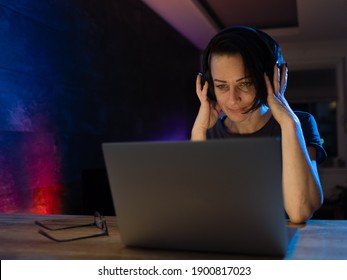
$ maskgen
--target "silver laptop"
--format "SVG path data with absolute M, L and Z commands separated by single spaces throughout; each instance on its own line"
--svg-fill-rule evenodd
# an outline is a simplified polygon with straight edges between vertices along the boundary
M 279 139 L 271 138 L 238 138 L 227 140 L 211 140 L 203 142 L 146 142 L 124 143 L 103 143 L 103 151 L 114 204 L 116 210 L 122 242 L 127 245 L 140 247 L 239 254 L 276 255 L 284 255 L 287 248 L 287 238 L 286 223 L 282 195 L 281 147 Z

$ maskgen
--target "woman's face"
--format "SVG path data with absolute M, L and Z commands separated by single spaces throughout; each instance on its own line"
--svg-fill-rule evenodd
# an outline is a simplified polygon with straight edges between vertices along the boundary
M 211 58 L 211 72 L 213 79 L 215 95 L 218 103 L 223 111 L 232 122 L 241 122 L 247 120 L 253 112 L 246 113 L 253 104 L 256 94 L 256 90 L 253 82 L 246 72 L 242 58 L 240 54 L 230 55 L 219 55 L 213 54 Z

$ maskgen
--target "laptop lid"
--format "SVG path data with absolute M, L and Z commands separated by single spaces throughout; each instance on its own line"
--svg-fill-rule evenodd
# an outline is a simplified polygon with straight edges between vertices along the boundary
M 113 200 L 117 215 L 122 240 L 126 245 L 153 248 L 233 253 L 240 254 L 284 255 L 287 248 L 286 224 L 282 196 L 282 169 L 280 140 L 273 138 L 237 138 L 225 140 L 212 140 L 201 142 L 146 142 L 124 143 L 103 143 L 103 149 Z

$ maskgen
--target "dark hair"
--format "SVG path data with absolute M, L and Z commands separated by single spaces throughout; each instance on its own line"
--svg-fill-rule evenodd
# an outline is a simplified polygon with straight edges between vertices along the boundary
M 205 78 L 209 84 L 209 90 L 208 95 L 211 100 L 216 100 L 210 66 L 211 57 L 213 54 L 224 55 L 229 55 L 240 54 L 243 60 L 245 66 L 245 70 L 252 80 L 255 86 L 256 92 L 256 97 L 249 111 L 255 110 L 260 107 L 261 104 L 266 104 L 267 96 L 267 92 L 263 74 L 266 73 L 270 79 L 271 83 L 273 82 L 273 68 L 276 63 L 281 67 L 283 63 L 283 59 L 280 47 L 275 40 L 265 33 L 259 30 L 245 26 L 233 26 L 224 29 L 212 38 L 205 50 L 203 54 L 202 63 L 202 70 Z

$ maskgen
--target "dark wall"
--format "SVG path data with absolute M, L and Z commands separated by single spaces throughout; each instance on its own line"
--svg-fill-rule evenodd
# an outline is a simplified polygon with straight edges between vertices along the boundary
M 82 174 L 105 168 L 100 146 L 102 142 L 120 141 L 177 140 L 188 139 L 191 127 L 197 111 L 197 101 L 195 95 L 195 79 L 199 66 L 199 51 L 168 25 L 139 0 L 58 0 L 0 0 L 0 199 L 0 212 L 69 213 L 83 213 L 82 199 L 83 187 L 81 183 Z

